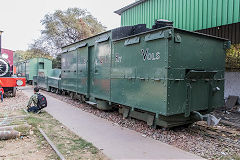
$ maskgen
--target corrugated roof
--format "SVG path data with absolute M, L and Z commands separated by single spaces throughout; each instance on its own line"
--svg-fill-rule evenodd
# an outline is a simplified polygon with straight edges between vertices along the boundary
M 174 22 L 174 27 L 178 28 L 192 31 L 215 27 L 230 24 L 236 23 L 240 22 L 240 0 L 149 0 L 145 1 L 139 1 L 139 3 L 133 3 L 133 4 L 121 9 L 119 12 L 121 13 L 121 26 L 130 26 L 138 24 L 146 24 L 148 28 L 152 27 L 157 19 L 164 19 L 169 20 Z
M 139 0 L 133 3 L 118 10 L 113 13 L 115 13 L 120 15 L 125 11 L 138 5 L 148 0 Z

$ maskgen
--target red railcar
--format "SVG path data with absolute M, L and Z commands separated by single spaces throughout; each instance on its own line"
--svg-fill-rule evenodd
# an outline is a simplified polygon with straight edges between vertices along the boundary
M 17 77 L 13 73 L 13 51 L 6 49 L 1 49 L 0 56 L 0 84 L 3 88 L 6 94 L 7 93 L 12 93 L 13 96 L 17 95 L 16 94 L 16 87 L 19 86 L 25 86 L 26 84 L 26 80 L 25 78 Z

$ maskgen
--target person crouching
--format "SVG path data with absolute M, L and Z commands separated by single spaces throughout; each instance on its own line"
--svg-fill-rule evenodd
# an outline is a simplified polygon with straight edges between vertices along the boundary
M 27 107 L 27 111 L 30 112 L 36 113 L 41 110 L 39 106 L 38 105 L 38 97 L 39 89 L 40 88 L 36 87 L 34 89 L 34 94 L 30 97 Z M 33 102 L 33 106 L 31 106 L 32 104 Z

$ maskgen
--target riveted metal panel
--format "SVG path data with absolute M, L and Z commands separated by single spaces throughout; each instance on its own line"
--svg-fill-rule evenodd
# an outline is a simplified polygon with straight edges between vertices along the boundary
M 168 62 L 168 89 L 167 114 L 171 115 L 179 113 L 184 113 L 187 115 L 192 111 L 197 110 L 195 111 L 207 110 L 209 111 L 215 108 L 220 107 L 224 104 L 224 81 L 225 59 L 225 54 L 226 50 L 225 46 L 227 41 L 189 32 L 181 30 L 174 29 L 174 35 L 176 38 L 176 35 L 181 37 L 181 42 L 177 43 L 171 40 L 169 43 Z M 190 78 L 186 77 L 190 71 L 197 72 L 199 76 L 193 76 Z M 220 90 L 216 92 L 213 91 L 217 86 Z
M 48 76 L 48 80 L 47 78 L 48 86 L 50 87 L 59 88 L 60 90 L 61 86 L 60 88 L 60 83 L 61 77 L 60 79 L 61 75 L 61 69 L 51 69 L 50 71 L 49 69 Z
M 77 51 L 78 56 L 77 57 L 77 92 L 81 94 L 87 95 L 88 89 L 88 46 L 84 46 L 86 47 L 79 48 Z
M 93 97 L 91 98 L 106 100 L 110 100 L 110 79 L 111 41 L 111 31 L 108 31 L 92 37 L 91 37 L 64 47 L 63 48 L 64 51 L 67 50 L 67 51 L 71 50 L 70 52 L 63 52 L 62 55 L 62 78 L 61 85 L 62 89 L 63 89 L 85 95 L 89 98 Z M 74 48 L 72 51 L 70 48 Z
M 90 88 L 90 97 L 92 97 L 105 100 L 110 100 L 110 78 L 111 50 L 111 41 L 108 40 L 103 42 L 94 44 L 96 45 L 92 48 L 90 54 L 89 54 L 90 80 L 89 86 Z M 109 33 L 106 33 L 105 36 L 110 36 Z
M 61 85 L 62 89 L 74 92 L 77 92 L 77 50 L 75 50 L 62 54 L 61 63 L 62 70 L 61 75 Z
M 127 38 L 113 42 L 112 62 L 111 75 L 111 101 L 128 106 L 139 109 L 159 114 L 165 115 L 167 111 L 167 103 L 167 79 L 168 45 L 168 41 L 167 37 L 156 38 L 148 39 L 146 41 L 146 37 L 152 37 L 149 35 L 156 35 L 160 33 L 168 32 L 170 29 L 162 29 L 139 35 L 130 37 L 132 39 L 136 38 L 140 39 L 141 42 L 130 45 L 125 45 L 125 41 L 129 39 Z
M 122 26 L 134 25 L 142 23 L 146 23 L 147 27 L 151 28 L 154 23 L 156 19 L 166 19 L 174 22 L 174 27 L 182 29 L 190 30 L 191 31 L 204 29 L 234 23 L 240 22 L 239 9 L 240 4 L 240 0 L 148 0 L 129 8 L 121 13 L 121 22 Z
M 47 75 L 45 75 L 43 71 L 40 71 L 40 73 L 37 77 L 37 83 L 38 87 L 45 89 L 49 90 L 48 89 L 48 80 Z
M 142 34 L 121 39 L 113 42 L 111 77 L 111 101 L 120 104 L 166 116 L 181 114 L 189 115 L 191 111 L 210 111 L 214 108 L 221 106 L 224 101 L 223 97 L 225 58 L 225 40 L 220 39 L 177 29 L 169 28 L 164 28 L 147 32 Z M 129 45 L 124 45 L 127 39 L 139 38 L 140 42 Z M 166 32 L 169 36 L 162 36 L 159 38 L 154 38 L 155 36 Z M 194 74 L 189 79 L 187 76 L 190 71 Z M 221 90 L 217 92 L 213 92 L 217 87 Z

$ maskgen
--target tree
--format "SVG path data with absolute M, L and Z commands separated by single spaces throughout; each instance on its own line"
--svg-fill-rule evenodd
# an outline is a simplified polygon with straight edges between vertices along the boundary
M 46 14 L 42 21 L 41 22 L 44 27 L 44 28 L 41 33 L 42 34 L 41 39 L 37 40 L 42 42 L 41 44 L 46 46 L 47 45 L 54 45 L 54 47 L 49 47 L 52 48 L 58 49 L 62 47 L 81 40 L 88 37 L 95 35 L 101 32 L 105 31 L 106 28 L 99 22 L 90 13 L 85 10 L 84 10 L 77 8 L 70 8 L 65 11 L 59 10 L 56 11 L 52 14 Z
M 52 64 L 53 62 L 53 68 L 61 68 L 61 55 L 57 55 L 55 59 L 54 57 Z
M 24 51 L 20 50 L 15 51 L 14 56 L 15 58 L 16 56 L 15 60 L 16 62 L 25 60 L 33 58 L 41 57 L 51 59 L 52 61 L 53 57 L 51 55 L 44 53 L 40 50 L 35 50 L 31 49 L 31 50 Z
M 105 31 L 106 28 L 94 17 L 88 12 L 85 10 L 77 8 L 70 8 L 64 11 L 60 10 L 55 11 L 53 14 L 46 14 L 41 22 L 44 28 L 41 32 L 41 37 L 35 40 L 29 47 L 30 49 L 27 51 L 30 55 L 22 54 L 23 59 L 36 56 L 48 56 L 52 55 L 54 57 L 53 61 L 54 67 L 61 68 L 61 57 L 58 55 L 61 51 L 62 47 L 81 40 L 97 34 L 101 32 Z
M 226 69 L 232 71 L 239 71 L 240 69 L 240 44 L 233 44 L 235 45 L 231 45 L 230 49 L 227 50 L 226 59 Z

